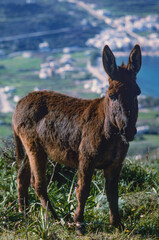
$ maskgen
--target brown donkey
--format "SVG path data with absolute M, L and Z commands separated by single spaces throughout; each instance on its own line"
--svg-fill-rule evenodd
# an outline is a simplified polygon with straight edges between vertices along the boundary
M 129 56 L 128 65 L 124 65 L 117 67 L 114 55 L 107 45 L 103 48 L 103 65 L 105 70 L 109 77 L 109 88 L 105 97 L 92 100 L 88 100 L 75 98 L 51 91 L 38 91 L 30 93 L 19 101 L 16 107 L 13 117 L 13 127 L 18 161 L 24 158 L 23 164 L 19 170 L 17 179 L 18 185 L 18 192 L 19 210 L 23 210 L 24 203 L 28 205 L 28 188 L 31 183 L 44 208 L 48 208 L 51 212 L 53 217 L 57 218 L 56 212 L 51 205 L 47 193 L 47 188 L 45 176 L 47 160 L 47 154 L 56 162 L 78 169 L 78 182 L 77 195 L 78 205 L 74 216 L 74 220 L 76 227 L 80 232 L 84 231 L 83 221 L 84 209 L 87 198 L 89 194 L 91 180 L 94 169 L 104 169 L 104 174 L 106 181 L 105 187 L 110 209 L 110 223 L 116 227 L 121 226 L 118 210 L 118 181 L 123 162 L 129 146 L 129 141 L 132 141 L 136 132 L 136 124 L 138 113 L 138 107 L 137 96 L 141 93 L 136 81 L 136 75 L 140 69 L 141 65 L 141 53 L 139 45 L 135 46 Z M 26 157 L 24 157 L 23 146 L 26 151 Z

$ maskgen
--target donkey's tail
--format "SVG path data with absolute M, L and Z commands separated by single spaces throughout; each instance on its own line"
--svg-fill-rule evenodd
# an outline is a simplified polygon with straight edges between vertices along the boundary
M 15 146 L 16 150 L 17 162 L 18 167 L 21 161 L 24 157 L 24 152 L 23 145 L 20 138 L 19 137 L 16 133 L 17 132 L 13 131 L 14 133 Z

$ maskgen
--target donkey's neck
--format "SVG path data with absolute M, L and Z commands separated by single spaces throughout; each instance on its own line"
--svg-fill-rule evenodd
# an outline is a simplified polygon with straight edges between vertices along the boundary
M 116 123 L 112 121 L 112 117 L 110 115 L 111 113 L 109 107 L 109 99 L 106 95 L 104 102 L 105 100 L 105 105 L 104 103 L 105 109 L 104 108 L 105 114 L 104 129 L 105 138 L 108 140 L 113 137 L 117 135 L 118 133 L 119 135 L 119 130 L 116 125 Z

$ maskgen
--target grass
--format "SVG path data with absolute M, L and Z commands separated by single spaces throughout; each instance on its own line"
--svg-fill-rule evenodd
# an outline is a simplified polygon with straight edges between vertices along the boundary
M 5 66 L 6 69 L 12 72 L 16 72 L 20 70 L 20 71 L 35 70 L 39 69 L 40 68 L 40 64 L 41 62 L 40 58 L 33 57 L 29 58 L 25 58 L 21 56 L 16 56 L 18 57 L 3 59 L 5 60 L 0 60 L 0 65 Z
M 159 139 L 159 135 L 147 134 L 148 135 L 144 135 L 144 139 L 147 141 L 157 145 L 158 147 Z
M 135 137 L 135 141 L 134 141 L 130 143 L 129 154 L 134 156 L 135 155 L 141 154 L 145 155 L 149 152 L 153 150 L 158 149 L 159 145 L 159 135 L 157 134 L 144 134 L 140 136 Z
M 138 115 L 139 120 L 143 120 L 156 119 L 158 116 L 159 118 L 159 116 L 158 112 L 150 109 L 149 110 L 148 112 L 139 112 L 139 117 Z
M 16 56 L 18 57 L 9 58 L 1 60 L 0 61 L 0 65 L 4 67 L 1 72 L 1 87 L 8 86 L 14 86 L 16 89 L 12 97 L 16 94 L 17 96 L 17 94 L 22 97 L 23 96 L 28 92 L 26 91 L 33 91 L 34 87 L 38 85 L 39 84 L 39 80 L 38 76 L 35 75 L 35 71 L 39 70 L 40 68 L 41 59 L 39 58 L 34 57 L 30 58 L 24 58 L 20 56 Z
M 58 222 L 51 219 L 47 220 L 46 216 L 46 212 L 41 206 L 31 186 L 29 192 L 30 205 L 27 212 L 19 213 L 17 207 L 17 184 L 16 180 L 17 172 L 15 153 L 12 140 L 6 140 L 0 150 L 0 239 L 70 239 L 85 239 L 83 240 L 94 239 L 100 240 L 109 239 L 159 239 L 158 219 L 159 213 L 159 172 L 157 168 L 159 164 L 158 157 L 154 162 L 149 158 L 133 161 L 130 159 L 125 160 L 120 179 L 119 192 L 119 204 L 120 214 L 125 227 L 125 231 L 121 232 L 109 225 L 108 203 L 104 193 L 104 180 L 102 171 L 97 171 L 93 176 L 90 195 L 87 201 L 85 212 L 86 235 L 82 237 L 77 236 L 74 227 L 67 223 L 72 221 L 75 209 L 77 205 L 76 194 L 77 174 L 74 170 L 49 162 L 47 171 L 48 187 L 48 191 L 49 197 L 61 220 Z M 53 178 L 54 182 L 49 180 Z
M 12 130 L 12 113 L 0 113 L 0 137 L 2 137 L 11 136 Z
M 11 136 L 12 128 L 10 124 L 9 126 L 5 124 L 6 125 L 0 125 L 0 130 L 1 134 L 0 134 L 2 138 L 7 136 Z

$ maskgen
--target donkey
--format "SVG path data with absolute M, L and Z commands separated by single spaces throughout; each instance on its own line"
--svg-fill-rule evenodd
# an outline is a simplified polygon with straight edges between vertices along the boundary
M 104 69 L 108 75 L 109 87 L 105 97 L 89 100 L 76 98 L 52 91 L 38 91 L 30 93 L 19 101 L 16 107 L 13 117 L 13 129 L 15 140 L 18 163 L 23 159 L 23 163 L 20 168 L 17 176 L 18 190 L 18 198 L 19 210 L 22 211 L 24 204 L 28 205 L 28 188 L 31 183 L 43 207 L 48 209 L 52 214 L 55 219 L 58 217 L 49 200 L 47 193 L 47 188 L 45 175 L 48 155 L 55 161 L 61 164 L 78 169 L 78 181 L 77 196 L 78 204 L 74 216 L 74 223 L 77 229 L 80 233 L 84 233 L 84 209 L 87 198 L 89 194 L 91 180 L 94 169 L 103 169 L 106 182 L 105 187 L 110 210 L 110 223 L 116 227 L 122 227 L 119 215 L 118 208 L 118 181 L 123 162 L 128 150 L 129 142 L 133 140 L 136 133 L 136 124 L 138 113 L 138 107 L 137 96 L 141 93 L 136 81 L 136 75 L 139 71 L 141 66 L 141 53 L 139 45 L 135 45 L 129 56 L 128 64 L 117 67 L 115 57 L 107 44 L 104 48 L 102 57 Z M 24 156 L 24 148 L 26 152 L 26 156 Z

